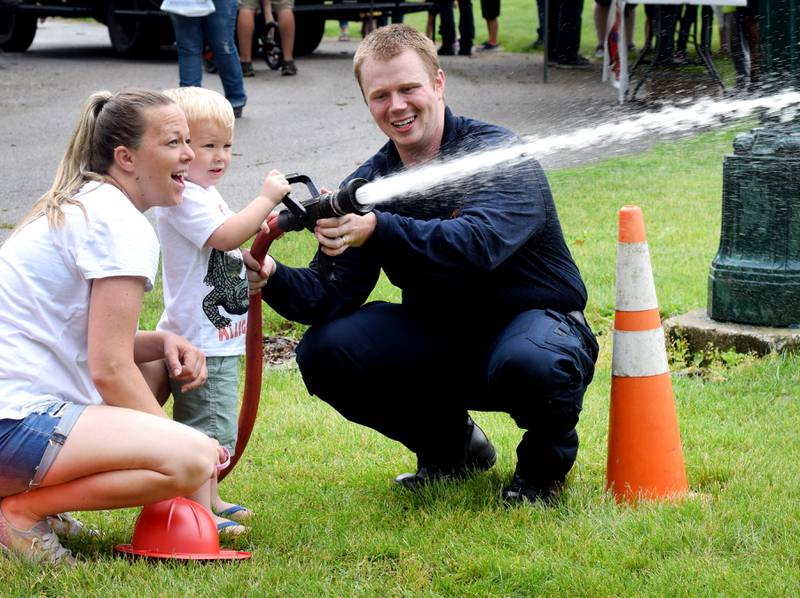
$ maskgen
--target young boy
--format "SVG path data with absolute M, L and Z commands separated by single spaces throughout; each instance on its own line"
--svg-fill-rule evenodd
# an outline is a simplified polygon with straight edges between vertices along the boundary
M 292 190 L 281 172 L 272 170 L 264 180 L 259 195 L 238 213 L 233 214 L 215 187 L 230 166 L 235 118 L 230 103 L 218 92 L 196 87 L 185 87 L 164 92 L 185 112 L 189 126 L 190 144 L 196 156 L 188 167 L 182 201 L 178 206 L 155 209 L 155 220 L 163 255 L 163 283 L 165 310 L 156 328 L 179 333 L 203 350 L 207 358 L 208 380 L 201 388 L 183 393 L 179 383 L 171 384 L 174 419 L 201 431 L 215 439 L 233 454 L 237 437 L 238 373 L 239 358 L 245 351 L 245 338 L 248 303 L 248 288 L 240 245 L 256 233 L 272 209 Z M 218 530 L 228 534 L 241 534 L 246 528 L 238 523 L 247 519 L 252 514 L 247 508 L 224 501 L 219 494 L 216 479 L 212 480 L 191 497 L 216 514 Z

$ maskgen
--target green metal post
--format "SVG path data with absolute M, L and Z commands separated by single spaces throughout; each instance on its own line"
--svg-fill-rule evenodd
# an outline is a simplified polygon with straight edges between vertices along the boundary
M 745 134 L 738 135 L 734 142 L 734 154 L 725 157 L 723 178 L 722 223 L 720 246 L 712 264 L 709 276 L 708 313 L 712 320 L 778 327 L 800 325 L 800 120 L 796 119 L 786 123 L 762 118 L 760 126 Z M 762 79 L 772 91 L 788 87 L 800 87 L 800 0 L 760 0 L 761 71 Z

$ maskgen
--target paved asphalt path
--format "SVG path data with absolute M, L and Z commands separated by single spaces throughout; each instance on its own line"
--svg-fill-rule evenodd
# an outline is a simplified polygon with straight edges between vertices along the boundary
M 91 92 L 102 89 L 117 90 L 129 85 L 162 89 L 178 85 L 176 53 L 167 51 L 154 60 L 128 59 L 115 56 L 109 44 L 106 28 L 96 23 L 49 19 L 41 25 L 32 47 L 26 53 L 0 53 L 0 239 L 7 238 L 8 230 L 27 210 L 31 203 L 48 188 L 83 101 Z M 373 123 L 351 73 L 351 59 L 357 43 L 325 39 L 313 55 L 298 59 L 299 76 L 287 78 L 257 62 L 257 77 L 244 80 L 249 98 L 243 118 L 237 120 L 232 167 L 221 184 L 221 192 L 234 209 L 241 209 L 254 195 L 269 168 L 308 174 L 320 186 L 334 187 L 385 141 Z M 602 82 L 599 65 L 588 71 L 561 71 L 550 69 L 548 84 L 542 83 L 542 55 L 502 53 L 469 57 L 443 57 L 448 104 L 457 113 L 503 125 L 523 135 L 552 135 L 596 123 L 626 110 L 616 104 L 616 90 Z M 542 162 L 545 168 L 556 168 L 603 155 L 592 147 L 585 152 L 551 156 Z M 218 76 L 205 75 L 204 85 L 222 91 Z

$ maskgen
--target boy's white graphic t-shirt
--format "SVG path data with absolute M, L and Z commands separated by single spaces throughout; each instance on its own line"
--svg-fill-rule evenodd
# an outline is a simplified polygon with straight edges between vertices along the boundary
M 248 299 L 248 288 L 244 263 L 240 249 L 223 252 L 205 245 L 212 233 L 232 215 L 228 205 L 214 187 L 205 188 L 187 181 L 182 201 L 178 206 L 154 208 L 155 219 L 163 255 L 162 273 L 165 309 L 157 326 L 158 330 L 169 331 L 183 336 L 203 351 L 208 356 L 228 356 L 244 354 Z
M 54 398 L 78 404 L 102 404 L 102 399 L 93 383 L 88 365 L 88 319 L 92 280 L 123 276 L 141 277 L 145 282 L 145 290 L 152 289 L 158 267 L 159 245 L 151 224 L 119 189 L 109 184 L 93 182 L 86 184 L 75 197 L 84 206 L 64 205 L 65 223 L 52 231 L 43 216 L 17 231 L 0 248 L 0 413 L 0 418 L 21 419 Z

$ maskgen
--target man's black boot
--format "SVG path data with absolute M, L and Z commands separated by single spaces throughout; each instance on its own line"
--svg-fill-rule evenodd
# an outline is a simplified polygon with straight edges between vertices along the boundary
M 560 493 L 563 486 L 563 480 L 553 480 L 546 482 L 534 481 L 526 478 L 515 472 L 515 473 L 509 485 L 502 490 L 502 498 L 505 505 L 510 507 L 520 505 L 540 502 L 547 506 L 553 503 Z
M 395 478 L 395 483 L 407 489 L 414 490 L 435 481 L 465 477 L 473 473 L 479 473 L 489 469 L 496 463 L 496 451 L 481 428 L 468 415 L 465 438 L 464 457 L 460 462 L 445 464 L 419 459 L 417 472 L 401 474 Z

